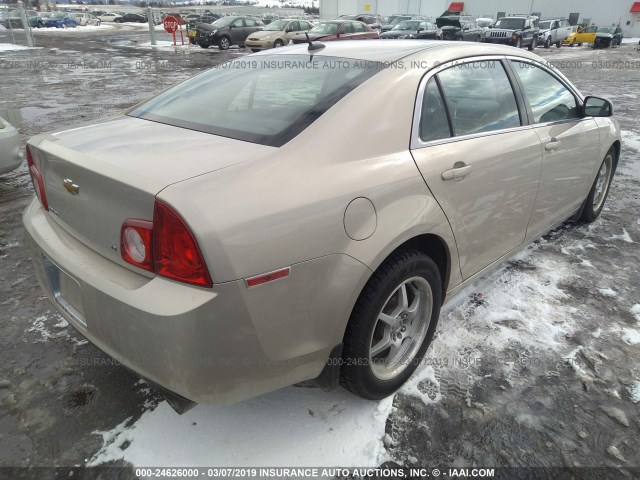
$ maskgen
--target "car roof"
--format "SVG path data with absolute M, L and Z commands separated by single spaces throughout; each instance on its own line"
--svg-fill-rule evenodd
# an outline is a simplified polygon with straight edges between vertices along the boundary
M 446 41 L 403 40 L 402 42 L 391 42 L 387 40 L 371 40 L 361 41 L 325 42 L 325 48 L 315 53 L 314 57 L 338 57 L 377 62 L 392 62 L 412 56 L 420 56 L 421 53 L 428 52 L 433 59 L 441 63 L 448 61 L 472 56 L 495 55 L 511 55 L 540 61 L 540 57 L 527 51 L 504 45 L 472 42 Z M 282 55 L 304 55 L 309 57 L 308 44 L 296 44 L 277 49 L 277 54 L 270 50 L 254 54 L 255 56 Z

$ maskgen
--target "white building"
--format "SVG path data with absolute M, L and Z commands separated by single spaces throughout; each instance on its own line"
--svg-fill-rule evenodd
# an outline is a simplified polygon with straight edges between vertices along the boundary
M 451 2 L 451 0 L 320 0 L 320 14 L 323 19 L 333 19 L 343 14 L 366 13 L 373 13 L 387 16 L 393 14 L 412 14 L 436 17 L 448 10 L 459 11 L 477 18 L 484 17 L 495 19 L 499 16 L 518 13 L 533 13 L 543 19 L 552 18 L 565 18 L 570 20 L 572 24 L 583 23 L 594 24 L 602 26 L 620 24 L 626 37 L 640 37 L 640 1 L 626 0 L 468 0 L 464 2 Z

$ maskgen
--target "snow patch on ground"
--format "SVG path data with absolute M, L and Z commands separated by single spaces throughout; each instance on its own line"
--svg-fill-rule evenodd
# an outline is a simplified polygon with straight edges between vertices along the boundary
M 48 34 L 62 34 L 77 33 L 93 31 L 102 31 L 111 29 L 115 28 L 113 26 L 101 24 L 100 26 L 94 25 L 78 26 L 70 28 L 33 28 L 32 31 L 39 34 L 41 33 Z
M 634 304 L 630 311 L 635 317 L 638 322 L 640 323 L 640 304 Z
M 622 328 L 622 340 L 627 343 L 631 345 L 635 345 L 640 343 L 640 332 L 634 329 L 628 328 Z
M 27 50 L 37 48 L 35 47 L 30 47 L 21 45 L 11 44 L 0 43 L 0 52 L 12 51 L 19 50 Z
M 378 402 L 362 400 L 341 389 L 328 393 L 312 388 L 291 387 L 237 404 L 223 407 L 199 406 L 181 416 L 177 415 L 165 401 L 156 408 L 145 412 L 135 424 L 126 427 L 126 421 L 108 432 L 95 432 L 103 437 L 104 446 L 88 464 L 96 465 L 112 460 L 123 459 L 138 467 L 158 465 L 169 466 L 284 466 L 376 466 L 389 459 L 383 445 L 386 420 L 392 409 L 393 396 Z M 125 442 L 131 443 L 124 451 L 119 447 Z
M 632 384 L 627 387 L 630 397 L 631 401 L 634 403 L 639 403 L 640 401 L 640 382 L 633 382 Z
M 621 240 L 628 243 L 634 243 L 632 239 L 627 230 L 623 228 L 623 233 L 617 235 L 615 234 L 610 237 L 609 236 L 609 240 Z
M 610 297 L 615 297 L 618 295 L 617 292 L 610 288 L 600 288 L 599 291 L 603 296 Z
M 640 43 L 640 38 L 635 37 L 632 37 L 628 38 L 623 38 L 622 40 L 622 44 L 634 44 L 638 45 L 639 41 Z

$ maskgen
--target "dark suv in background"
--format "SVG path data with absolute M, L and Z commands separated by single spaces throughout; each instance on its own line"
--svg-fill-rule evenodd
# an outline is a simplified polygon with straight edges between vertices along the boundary
M 537 45 L 539 30 L 538 21 L 538 17 L 530 15 L 509 15 L 511 16 L 502 17 L 497 20 L 495 24 L 486 31 L 482 41 L 492 43 L 499 43 L 514 46 L 520 48 L 526 45 L 529 50 L 533 50 Z

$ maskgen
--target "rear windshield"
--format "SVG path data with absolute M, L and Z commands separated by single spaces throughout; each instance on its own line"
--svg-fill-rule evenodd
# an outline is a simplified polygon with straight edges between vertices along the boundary
M 287 55 L 272 55 L 240 59 L 218 66 L 168 90 L 131 111 L 128 115 L 175 126 L 260 144 L 279 147 L 295 137 L 344 96 L 381 69 L 376 62 L 365 62 L 342 58 L 330 57 Z

